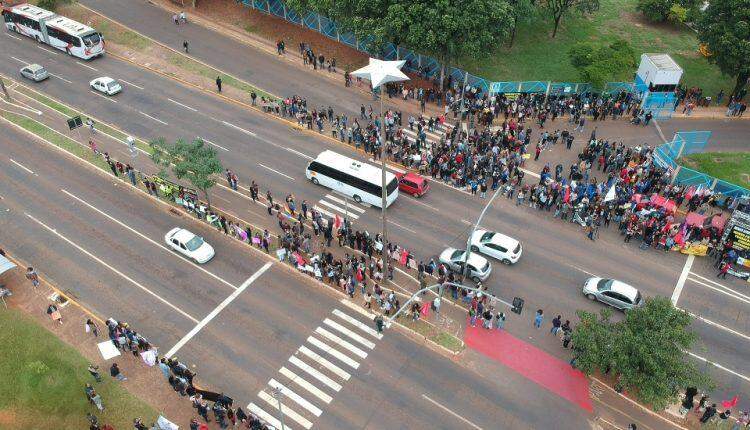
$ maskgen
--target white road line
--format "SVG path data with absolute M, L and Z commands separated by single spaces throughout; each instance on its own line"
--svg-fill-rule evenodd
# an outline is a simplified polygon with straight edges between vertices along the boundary
M 461 222 L 467 225 L 473 225 L 473 223 L 465 219 L 461 219 Z
M 83 67 L 87 68 L 93 71 L 97 71 L 98 73 L 98 69 L 95 68 L 88 65 L 84 64 L 79 61 L 76 61 L 76 63 Z
M 280 390 L 285 397 L 290 399 L 294 401 L 308 411 L 314 415 L 320 417 L 323 411 L 290 389 L 285 386 L 274 379 L 271 379 L 267 385 Z
M 169 124 L 159 119 L 145 113 L 141 111 L 139 111 L 139 113 L 151 119 L 164 125 L 168 125 Z
M 22 39 L 16 36 L 6 33 L 5 33 L 7 36 L 18 40 L 22 40 Z
M 313 160 L 315 158 L 300 152 L 291 148 L 287 147 L 285 147 L 286 150 L 293 153 L 298 155 L 304 158 L 309 160 Z
M 366 210 L 361 208 L 357 206 L 352 202 L 348 202 L 332 195 L 328 194 L 324 197 L 328 199 L 344 205 L 348 205 L 349 209 L 352 209 L 361 213 L 365 213 Z
M 278 419 L 273 416 L 252 402 L 248 404 L 247 408 L 249 411 L 268 424 L 272 425 L 276 429 L 282 429 L 281 424 Z M 274 404 L 274 412 L 278 406 L 275 405 Z
M 359 363 L 355 360 L 338 350 L 314 337 L 310 336 L 306 339 L 310 344 L 314 345 L 321 350 L 327 353 L 333 357 L 346 364 L 354 369 L 358 369 Z
M 59 53 L 43 47 L 41 45 L 37 45 L 38 48 L 54 55 L 59 55 Z
M 256 136 L 256 133 L 250 131 L 242 128 L 226 121 L 222 121 L 223 124 L 227 126 L 235 129 L 251 136 Z
M 186 261 L 184 259 L 175 254 L 167 247 L 136 230 L 131 227 L 94 206 L 66 190 L 61 188 L 61 191 L 81 203 L 108 219 L 116 223 L 122 227 L 144 239 L 150 243 L 166 251 L 170 254 L 183 261 Z M 188 262 L 194 267 L 211 277 L 235 290 L 238 289 L 233 284 L 193 262 Z
M 109 269 L 121 277 L 147 293 L 168 306 L 172 309 L 194 322 L 198 323 L 198 320 L 181 309 L 174 305 L 139 283 L 113 267 L 83 248 L 54 229 L 48 226 L 31 215 L 25 212 L 25 215 L 47 230 L 66 242 L 105 267 Z
M 330 404 L 333 398 L 307 381 L 301 377 L 297 375 L 285 367 L 282 366 L 278 372 L 285 376 L 291 381 L 303 388 L 312 394 L 325 403 Z
M 312 423 L 302 416 L 293 410 L 288 407 L 287 405 L 282 403 L 281 412 L 288 417 L 306 429 L 310 429 L 312 427 Z M 274 408 L 278 408 L 278 400 L 271 395 L 264 391 L 258 392 L 258 397 L 266 402 Z
M 28 65 L 30 63 L 24 60 L 22 60 L 13 56 L 9 57 L 15 60 L 20 63 Z
M 742 379 L 750 383 L 750 377 L 748 377 L 732 370 L 693 353 L 687 350 L 687 354 L 699 360 L 707 363 L 716 367 L 717 368 L 729 373 Z
M 68 83 L 72 84 L 73 82 L 59 75 L 51 73 L 49 73 L 49 75 L 61 80 Z
M 359 313 L 364 316 L 371 321 L 376 317 L 376 314 L 371 312 L 356 304 L 346 299 L 341 299 L 340 302 L 351 309 Z M 416 281 L 416 278 L 413 279 Z
M 436 212 L 440 212 L 439 210 L 423 202 L 419 201 L 419 198 L 415 197 L 409 200 L 413 203 L 418 204 L 427 208 L 431 210 Z
M 694 255 L 690 254 L 687 258 L 685 264 L 679 277 L 671 298 L 672 304 L 676 306 L 680 296 L 683 289 L 694 260 Z
M 363 359 L 367 358 L 367 353 L 359 348 L 348 342 L 342 339 L 338 336 L 321 327 L 317 327 L 315 332 L 324 337 L 330 341 L 335 343 L 340 346 Z
M 349 329 L 334 321 L 328 318 L 324 319 L 324 324 L 358 342 L 366 347 L 370 349 L 374 349 L 375 343 L 363 337 Z
M 426 400 L 448 413 L 454 417 L 467 424 L 473 428 L 477 430 L 482 430 L 482 428 L 465 418 L 449 409 L 431 398 L 425 394 L 421 396 Z
M 691 276 L 699 278 L 716 286 L 730 291 L 735 292 L 734 290 L 720 283 L 713 280 L 700 275 L 694 272 L 691 272 L 690 275 Z
M 320 200 L 319 203 L 329 208 L 339 212 L 342 214 L 347 216 L 355 220 L 359 218 L 359 215 L 351 212 L 353 211 L 348 211 L 345 209 L 324 200 Z
M 107 100 L 114 103 L 118 103 L 118 102 L 110 97 L 104 96 L 104 95 L 92 90 L 89 90 L 89 92 Z
M 164 356 L 168 358 L 172 356 L 178 351 L 224 309 L 242 293 L 246 289 L 262 275 L 272 266 L 273 262 L 268 262 L 246 280 L 240 287 L 231 294 L 215 308 L 205 317 L 189 332 L 172 347 Z
M 301 360 L 297 357 L 293 355 L 289 358 L 289 362 L 295 365 L 299 368 L 307 373 L 311 376 L 327 386 L 337 392 L 341 390 L 342 386 L 327 376 L 315 369 L 310 366 L 306 363 Z
M 293 181 L 295 180 L 294 178 L 276 170 L 272 168 L 262 164 L 258 163 L 259 166 L 264 168 L 275 173 L 284 177 L 288 179 Z
M 391 220 L 387 221 L 391 224 L 396 226 L 402 229 L 410 232 L 415 234 L 418 233 L 414 230 L 399 224 Z
M 38 176 L 37 174 L 27 167 L 11 158 L 8 159 L 14 164 L 20 168 L 24 170 L 28 173 L 33 175 Z
M 326 210 L 319 207 L 319 206 L 316 205 L 312 208 L 319 212 L 331 218 L 335 218 L 335 215 L 332 213 Z
M 730 292 L 723 289 L 712 286 L 706 283 L 694 278 L 689 278 L 689 280 L 705 287 L 716 291 L 722 294 L 726 295 L 743 302 L 750 304 L 750 298 L 741 294 L 734 292 Z
M 168 98 L 169 101 L 177 105 L 185 108 L 194 112 L 195 112 L 199 111 L 196 109 L 181 103 L 174 100 L 170 98 Z
M 349 380 L 351 376 L 350 374 L 316 353 L 312 351 L 308 348 L 304 346 L 300 346 L 298 350 L 300 352 L 340 377 L 345 380 Z
M 139 89 L 144 90 L 145 88 L 141 86 L 135 84 L 120 78 L 118 80 L 128 85 L 135 87 Z
M 382 339 L 382 334 L 379 333 L 374 329 L 366 325 L 360 321 L 344 313 L 337 309 L 333 309 L 333 314 L 337 316 L 354 325 L 360 329 L 373 336 L 379 339 Z
M 225 151 L 229 152 L 230 150 L 207 139 L 198 136 L 198 139 L 200 139 L 205 142 L 209 144 Z
M 584 269 L 574 265 L 568 264 L 569 267 L 573 268 L 591 276 L 596 277 L 600 276 Z
M 722 325 L 716 322 L 707 319 L 699 315 L 693 313 L 685 309 L 677 307 L 677 308 L 687 313 L 694 318 L 699 320 L 705 323 L 726 331 L 732 334 L 745 339 L 746 340 L 750 340 L 750 336 Z

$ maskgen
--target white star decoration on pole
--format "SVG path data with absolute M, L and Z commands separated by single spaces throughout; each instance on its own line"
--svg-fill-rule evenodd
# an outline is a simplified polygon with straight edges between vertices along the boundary
M 371 81 L 373 88 L 376 88 L 385 83 L 405 81 L 409 79 L 400 69 L 405 64 L 405 60 L 391 61 L 384 61 L 373 58 L 369 58 L 369 64 L 353 72 L 352 75 L 356 77 L 365 78 Z

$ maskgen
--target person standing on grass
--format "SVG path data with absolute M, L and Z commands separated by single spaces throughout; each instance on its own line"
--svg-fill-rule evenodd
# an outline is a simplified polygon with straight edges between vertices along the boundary
M 33 287 L 38 287 L 40 283 L 39 278 L 37 272 L 32 268 L 34 267 L 27 267 L 27 270 L 25 275 L 27 279 L 31 282 Z
M 120 381 L 126 381 L 127 379 L 121 372 L 117 363 L 113 363 L 111 367 L 110 368 L 110 375 Z

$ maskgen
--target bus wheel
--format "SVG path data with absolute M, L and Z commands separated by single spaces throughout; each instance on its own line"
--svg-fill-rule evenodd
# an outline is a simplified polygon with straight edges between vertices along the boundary
M 317 178 L 312 178 L 311 181 L 314 185 L 319 185 L 319 180 L 318 182 Z
M 361 203 L 362 201 L 361 197 L 358 195 L 354 195 L 353 198 L 356 203 Z

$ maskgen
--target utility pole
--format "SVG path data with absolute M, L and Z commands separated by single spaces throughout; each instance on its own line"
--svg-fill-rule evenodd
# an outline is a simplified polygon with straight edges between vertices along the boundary
M 462 274 L 465 279 L 469 274 L 468 265 L 468 261 L 471 250 L 471 241 L 474 234 L 481 222 L 485 214 L 495 199 L 499 194 L 503 187 L 499 186 L 498 187 L 493 194 L 483 209 L 467 239 L 467 243 L 463 261 Z
M 7 89 L 1 76 L 0 78 L 0 87 L 2 90 L 6 99 L 6 100 L 11 101 L 11 98 Z
M 387 217 L 386 213 L 387 201 L 387 181 L 386 158 L 386 146 L 387 142 L 386 135 L 386 129 L 383 103 L 385 82 L 380 84 L 380 112 L 381 128 L 382 132 L 380 138 L 381 144 L 380 148 L 381 162 L 381 193 L 382 233 L 382 239 L 383 247 L 382 251 L 383 259 L 383 284 L 385 284 L 388 278 L 388 266 L 390 262 L 390 256 L 388 252 L 387 227 Z
M 284 417 L 284 415 L 282 409 L 282 405 L 281 401 L 283 397 L 283 394 L 280 388 L 276 387 L 278 388 L 273 388 L 271 391 L 271 395 L 276 399 L 278 403 L 279 417 L 281 428 L 280 430 L 285 430 Z

